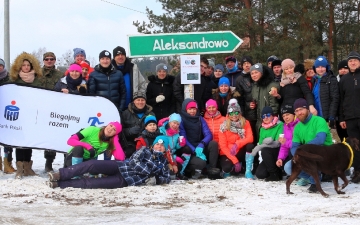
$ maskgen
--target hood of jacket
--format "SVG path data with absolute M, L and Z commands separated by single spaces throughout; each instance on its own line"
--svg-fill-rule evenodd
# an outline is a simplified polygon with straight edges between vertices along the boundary
M 268 67 L 264 66 L 263 67 L 263 73 L 260 79 L 256 82 L 258 86 L 263 87 L 265 87 L 269 85 L 273 80 L 272 74 L 271 73 Z
M 37 77 L 41 77 L 42 75 L 42 69 L 39 62 L 36 58 L 36 57 L 28 53 L 24 52 L 19 55 L 16 58 L 12 64 L 10 71 L 10 78 L 13 82 L 21 78 L 19 78 L 19 73 L 21 69 L 23 61 L 26 60 L 27 60 L 31 63 Z

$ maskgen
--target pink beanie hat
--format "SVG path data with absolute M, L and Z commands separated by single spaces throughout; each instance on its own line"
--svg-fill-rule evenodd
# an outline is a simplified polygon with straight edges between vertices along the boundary
M 292 60 L 288 58 L 284 60 L 283 60 L 281 64 L 282 70 L 288 69 L 286 68 L 293 66 L 291 67 L 295 67 L 295 62 Z
M 206 103 L 206 108 L 210 106 L 214 106 L 217 110 L 218 108 L 218 106 L 216 101 L 212 99 L 209 99 Z
M 112 122 L 108 123 L 111 124 L 115 127 L 116 131 L 116 135 L 118 135 L 122 130 L 122 126 L 119 122 L 115 121 L 116 122 Z
M 189 102 L 186 106 L 186 110 L 188 110 L 190 108 L 196 108 L 197 110 L 198 106 L 197 108 L 197 103 L 194 101 Z
M 80 65 L 76 64 L 72 64 L 72 66 L 71 64 L 68 70 L 69 72 L 74 71 L 76 71 L 80 73 L 81 74 L 82 73 L 82 69 Z

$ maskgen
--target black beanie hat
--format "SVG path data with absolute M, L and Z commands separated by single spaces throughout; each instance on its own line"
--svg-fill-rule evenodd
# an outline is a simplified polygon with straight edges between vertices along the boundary
M 337 70 L 338 69 L 339 70 L 343 68 L 348 69 L 349 69 L 348 65 L 348 61 L 347 60 L 343 60 L 339 62 Z
M 124 48 L 120 46 L 117 46 L 117 47 L 113 49 L 113 55 L 114 57 L 120 54 L 124 55 L 125 56 L 126 56 L 126 52 Z
M 104 57 L 106 57 L 110 59 L 111 61 L 111 54 L 109 51 L 105 50 L 102 50 L 104 51 L 100 52 L 99 56 L 99 60 Z
M 282 61 L 283 60 L 277 59 L 273 61 L 272 62 L 272 63 L 271 67 L 274 68 L 272 67 L 279 65 L 277 66 L 281 66 Z
M 245 62 L 249 62 L 252 66 L 253 64 L 253 62 L 251 57 L 247 56 L 243 56 L 240 62 L 241 63 L 241 67 Z
M 281 108 L 281 115 L 285 114 L 286 113 L 294 114 L 294 110 L 292 105 L 287 104 L 285 105 Z
M 302 98 L 297 99 L 294 103 L 294 108 L 293 106 L 294 111 L 299 108 L 304 108 L 309 109 L 309 106 L 306 100 Z
M 265 106 L 262 110 L 261 115 L 264 115 L 270 113 L 272 115 L 273 115 L 273 111 L 271 107 L 267 106 Z

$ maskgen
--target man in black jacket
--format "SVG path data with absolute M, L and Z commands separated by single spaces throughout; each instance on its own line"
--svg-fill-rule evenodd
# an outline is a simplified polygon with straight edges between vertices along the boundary
M 360 140 L 360 81 L 360 54 L 354 51 L 348 55 L 348 65 L 350 72 L 342 77 L 339 84 L 340 92 L 340 108 L 339 117 L 340 125 L 343 129 L 347 129 L 348 137 L 355 137 Z M 353 151 L 354 155 L 353 165 L 354 171 L 354 175 L 352 179 L 353 183 L 360 183 L 360 151 Z

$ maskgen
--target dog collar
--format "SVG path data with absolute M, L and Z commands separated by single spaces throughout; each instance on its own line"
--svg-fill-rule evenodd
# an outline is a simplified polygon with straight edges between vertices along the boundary
M 351 156 L 350 159 L 349 166 L 346 168 L 349 169 L 350 168 L 353 162 L 354 154 L 352 149 L 350 145 L 346 142 L 345 143 L 345 139 L 344 137 L 342 144 L 346 145 L 348 147 L 350 151 Z

